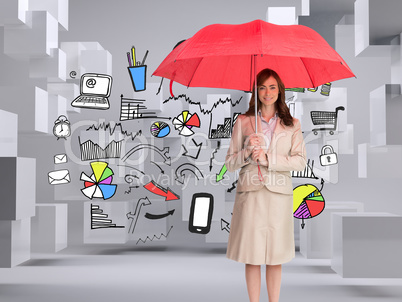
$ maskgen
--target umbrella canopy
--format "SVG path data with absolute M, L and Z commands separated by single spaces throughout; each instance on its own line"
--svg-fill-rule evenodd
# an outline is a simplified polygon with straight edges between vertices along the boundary
M 267 68 L 275 70 L 279 75 L 287 88 L 313 88 L 326 83 L 345 78 L 354 77 L 353 73 L 341 57 L 318 33 L 308 27 L 300 25 L 277 25 L 259 20 L 237 25 L 223 24 L 215 24 L 204 27 L 193 36 L 174 48 L 152 75 L 164 77 L 189 87 L 208 87 L 252 91 L 256 74 L 261 70 Z

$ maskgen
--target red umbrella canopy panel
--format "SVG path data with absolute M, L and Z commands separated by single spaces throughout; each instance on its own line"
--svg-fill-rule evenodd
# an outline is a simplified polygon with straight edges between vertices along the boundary
M 275 70 L 285 83 L 286 88 L 313 88 L 326 83 L 355 76 L 344 60 L 317 32 L 310 28 L 302 25 L 278 25 L 259 20 L 235 25 L 229 24 L 215 24 L 204 27 L 193 36 L 176 47 L 163 61 L 153 74 L 159 76 L 170 79 L 189 87 L 210 87 L 252 91 L 255 75 L 261 70 L 267 68 Z

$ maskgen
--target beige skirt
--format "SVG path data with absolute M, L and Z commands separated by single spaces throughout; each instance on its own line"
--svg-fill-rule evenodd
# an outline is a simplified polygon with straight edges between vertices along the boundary
M 231 223 L 227 252 L 227 258 L 247 264 L 260 265 L 264 264 L 271 265 L 281 264 L 290 261 L 295 255 L 294 232 L 293 203 L 293 196 L 271 192 L 264 186 L 261 190 L 255 191 L 236 193 L 235 201 Z

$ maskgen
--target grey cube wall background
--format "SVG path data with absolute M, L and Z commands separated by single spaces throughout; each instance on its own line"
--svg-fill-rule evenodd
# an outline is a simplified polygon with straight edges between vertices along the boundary
M 68 205 L 67 245 L 91 244 L 98 236 L 91 238 L 90 213 L 84 205 L 90 200 L 81 193 L 84 183 L 80 180 L 81 172 L 91 176 L 90 160 L 83 161 L 79 143 L 90 140 L 104 148 L 111 142 L 122 140 L 122 156 L 136 146 L 153 145 L 152 149 L 143 148 L 126 162 L 118 158 L 104 159 L 114 171 L 113 183 L 118 185 L 116 193 L 108 202 L 127 202 L 127 216 L 122 217 L 121 211 L 102 212 L 112 223 L 123 220 L 128 233 L 122 240 L 126 243 L 153 244 L 147 238 L 181 246 L 202 246 L 212 242 L 226 243 L 228 233 L 224 223 L 230 221 L 235 189 L 228 192 L 236 178 L 236 173 L 226 173 L 220 183 L 215 178 L 221 171 L 229 142 L 228 138 L 214 139 L 209 138 L 211 122 L 215 128 L 234 113 L 244 112 L 248 107 L 248 95 L 239 91 L 205 88 L 186 88 L 176 83 L 172 84 L 175 96 L 185 94 L 193 103 L 186 102 L 184 97 L 169 100 L 169 81 L 165 79 L 160 93 L 156 94 L 162 80 L 158 77 L 151 77 L 152 73 L 177 43 L 192 36 L 201 27 L 215 23 L 242 23 L 257 19 L 267 20 L 270 11 L 280 7 L 294 7 L 294 20 L 319 32 L 343 57 L 357 77 L 332 83 L 330 96 L 321 96 L 319 92 L 289 93 L 288 97 L 294 99 L 295 116 L 301 120 L 307 146 L 308 157 L 315 162 L 314 174 L 326 180 L 322 193 L 327 201 L 361 202 L 366 212 L 386 212 L 402 216 L 399 187 L 402 176 L 402 146 L 400 142 L 398 114 L 402 113 L 400 91 L 402 67 L 400 40 L 402 23 L 398 17 L 388 17 L 392 13 L 402 11 L 401 1 L 388 1 L 385 7 L 382 1 L 329 1 L 219 1 L 117 1 L 73 0 L 42 1 L 38 0 L 19 1 L 5 0 L 0 5 L 0 63 L 3 71 L 0 75 L 0 155 L 3 161 L 13 156 L 16 162 L 28 161 L 26 174 L 21 174 L 25 189 L 14 174 L 25 172 L 21 169 L 11 170 L 9 176 L 16 177 L 16 192 L 8 192 L 9 186 L 1 182 L 5 204 L 20 205 L 21 200 L 10 200 L 21 192 L 28 209 L 34 204 L 58 203 Z M 86 73 L 108 74 L 113 77 L 109 110 L 95 110 L 71 107 L 70 102 L 80 94 L 80 76 Z M 201 124 L 192 136 L 181 136 L 170 120 L 154 118 L 120 121 L 123 98 L 140 100 L 159 117 L 174 118 L 186 110 L 198 114 Z M 188 232 L 188 217 L 192 195 L 201 191 L 215 195 L 214 214 L 210 233 L 205 236 Z M 313 135 L 310 110 L 333 111 L 339 105 L 347 109 L 339 113 L 338 128 L 334 135 L 324 132 Z M 128 73 L 127 54 L 134 44 L 138 61 L 143 59 L 147 50 L 146 91 L 135 92 Z M 338 154 L 338 165 L 323 168 L 319 163 L 321 146 L 331 144 Z M 71 125 L 71 137 L 57 139 L 53 134 L 53 125 L 60 115 L 66 115 Z M 180 199 L 167 201 L 142 187 L 152 181 L 178 195 Z M 49 184 L 48 172 L 68 169 L 70 183 L 55 185 Z M 157 121 L 170 124 L 170 134 L 164 138 L 154 138 L 148 129 Z M 156 221 L 133 215 L 141 209 L 141 213 L 162 214 L 174 210 L 174 214 Z M 203 114 L 201 110 L 210 110 L 221 96 L 229 96 L 233 103 L 241 99 L 235 107 L 227 103 L 218 106 L 209 114 Z M 319 186 L 320 180 L 294 178 L 295 185 L 308 182 Z M 56 164 L 53 156 L 66 153 L 68 162 Z M 7 222 L 35 216 L 32 210 L 28 216 L 1 218 Z M 100 242 L 108 243 L 108 236 L 114 237 L 111 227 Z M 171 161 L 170 166 L 165 163 L 166 147 Z M 176 178 L 182 171 L 185 183 L 178 182 Z M 190 166 L 193 172 L 179 170 Z M 297 220 L 295 232 L 301 231 Z M 122 130 L 113 125 L 120 122 Z M 143 204 L 146 196 L 151 202 Z M 202 142 L 199 156 L 197 147 Z M 4 212 L 13 210 L 8 205 Z

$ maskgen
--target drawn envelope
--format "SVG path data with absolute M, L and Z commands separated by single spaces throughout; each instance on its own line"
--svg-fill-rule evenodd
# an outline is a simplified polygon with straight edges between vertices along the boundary
M 55 164 L 66 163 L 67 161 L 67 155 L 65 154 L 58 154 L 54 156 L 54 162 Z
M 53 185 L 64 184 L 70 183 L 70 176 L 69 171 L 65 169 L 66 170 L 59 170 L 53 171 L 48 173 L 48 180 L 49 184 Z

